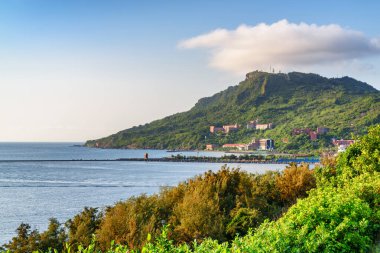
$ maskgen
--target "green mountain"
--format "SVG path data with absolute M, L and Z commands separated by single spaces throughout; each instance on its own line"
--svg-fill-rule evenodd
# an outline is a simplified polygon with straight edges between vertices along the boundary
M 352 134 L 359 135 L 364 134 L 369 126 L 380 122 L 380 92 L 368 84 L 361 82 L 349 77 L 335 78 L 326 78 L 316 74 L 310 74 L 295 72 L 278 74 L 255 71 L 246 75 L 246 79 L 235 86 L 230 87 L 210 97 L 200 99 L 193 108 L 186 112 L 178 113 L 150 123 L 124 130 L 110 136 L 96 140 L 87 141 L 86 146 L 106 148 L 147 148 L 170 149 L 204 149 L 206 144 L 247 143 L 254 137 L 265 137 L 273 139 L 278 150 L 302 150 L 307 151 L 331 147 L 331 138 L 350 138 Z M 293 135 L 292 130 L 296 128 L 309 128 L 314 130 L 318 127 L 326 127 L 331 130 L 326 134 L 319 135 L 317 140 L 311 140 L 307 134 Z M 227 134 L 222 133 L 211 134 L 209 130 L 210 125 L 219 126 L 238 123 L 242 126 L 238 131 Z M 258 119 L 260 123 L 273 123 L 275 128 L 266 130 L 252 130 L 245 127 L 247 122 Z

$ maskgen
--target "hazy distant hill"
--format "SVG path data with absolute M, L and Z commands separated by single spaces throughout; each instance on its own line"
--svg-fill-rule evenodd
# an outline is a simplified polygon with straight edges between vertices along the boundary
M 204 148 L 206 143 L 247 143 L 254 137 L 269 137 L 275 140 L 277 149 L 292 149 L 313 150 L 331 145 L 329 140 L 333 137 L 342 138 L 349 138 L 352 134 L 360 134 L 365 133 L 368 126 L 380 122 L 380 92 L 368 84 L 361 82 L 349 77 L 337 78 L 326 78 L 316 74 L 309 74 L 294 72 L 286 74 L 281 73 L 277 74 L 256 71 L 247 74 L 246 79 L 236 86 L 230 87 L 210 97 L 200 99 L 193 108 L 186 112 L 178 113 L 142 126 L 133 127 L 119 132 L 110 136 L 96 140 L 87 141 L 86 145 L 107 148 L 134 148 L 185 149 Z M 295 136 L 291 134 L 293 128 L 305 128 L 308 127 L 314 129 L 318 127 L 330 127 L 330 132 L 316 141 L 310 141 L 308 136 L 304 135 Z M 209 133 L 209 126 L 214 125 L 218 126 L 236 123 L 242 125 L 241 130 L 235 133 L 214 135 Z M 247 122 L 258 118 L 261 123 L 267 123 L 271 122 L 275 125 L 274 129 L 263 131 L 247 130 L 245 126 Z

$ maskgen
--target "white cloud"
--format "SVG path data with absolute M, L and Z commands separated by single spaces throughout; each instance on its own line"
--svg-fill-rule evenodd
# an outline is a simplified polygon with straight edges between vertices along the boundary
M 210 51 L 211 57 L 210 62 L 210 66 L 220 69 L 240 74 L 256 69 L 260 69 L 265 70 L 272 66 L 278 69 L 287 70 L 295 68 L 304 68 L 308 66 L 323 65 L 342 63 L 378 54 L 380 54 L 380 38 L 368 38 L 361 32 L 343 28 L 335 24 L 317 26 L 319 25 L 302 23 L 298 24 L 290 23 L 286 20 L 282 20 L 270 25 L 262 23 L 255 26 L 241 25 L 234 30 L 218 29 L 205 34 L 181 41 L 178 46 L 185 49 L 204 48 Z

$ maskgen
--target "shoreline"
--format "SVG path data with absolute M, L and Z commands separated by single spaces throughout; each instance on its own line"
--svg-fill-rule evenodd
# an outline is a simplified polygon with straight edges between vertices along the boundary
M 184 158 L 180 159 L 172 158 L 151 158 L 147 159 L 141 158 L 130 158 L 108 159 L 60 159 L 32 160 L 34 159 L 28 160 L 0 160 L 0 163 L 22 163 L 45 162 L 176 162 L 180 163 L 184 162 L 205 163 L 241 163 L 264 164 L 288 164 L 293 162 L 298 163 L 312 163 L 314 164 L 319 162 L 319 159 L 290 159 L 268 160 L 251 160 L 227 159 L 215 158 Z
M 75 147 L 81 147 L 98 149 L 109 150 L 140 150 L 149 151 L 153 150 L 164 151 L 168 153 L 189 153 L 194 152 L 192 153 L 200 152 L 209 153 L 207 152 L 213 153 L 213 152 L 229 154 L 246 155 L 246 154 L 251 155 L 276 155 L 294 157 L 312 157 L 315 156 L 311 153 L 304 153 L 300 152 L 294 153 L 290 153 L 274 151 L 262 150 L 251 150 L 247 151 L 237 150 L 221 150 L 217 149 L 213 150 L 199 149 L 201 150 L 195 149 L 184 150 L 180 149 L 176 150 L 177 149 L 168 149 L 146 148 L 136 148 L 114 147 L 97 147 L 93 146 L 80 145 Z

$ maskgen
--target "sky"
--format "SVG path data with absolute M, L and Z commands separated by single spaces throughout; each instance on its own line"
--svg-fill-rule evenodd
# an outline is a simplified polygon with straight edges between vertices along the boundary
M 378 12 L 380 8 L 380 1 L 330 1 L 324 0 L 312 1 L 233 1 L 215 0 L 174 1 L 70 0 L 0 0 L 0 141 L 76 141 L 81 142 L 106 136 L 122 130 L 189 109 L 202 97 L 209 96 L 243 80 L 247 72 L 257 70 L 269 71 L 270 67 L 282 72 L 297 71 L 317 73 L 327 77 L 350 76 L 380 89 L 380 32 Z

